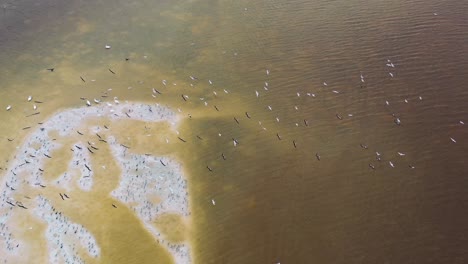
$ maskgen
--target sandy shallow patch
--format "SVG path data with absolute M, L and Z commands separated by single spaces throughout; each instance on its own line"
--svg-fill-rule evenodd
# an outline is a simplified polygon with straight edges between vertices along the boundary
M 97 168 L 93 164 L 102 149 L 98 144 L 79 138 L 92 135 L 100 137 L 98 142 L 106 145 L 121 172 L 116 188 L 107 193 L 130 208 L 156 240 L 168 250 L 176 263 L 192 263 L 189 241 L 168 242 L 154 224 L 156 219 L 166 214 L 179 215 L 184 219 L 190 218 L 189 200 L 187 183 L 180 163 L 169 157 L 160 157 L 135 153 L 112 135 L 112 130 L 97 126 L 83 127 L 87 120 L 103 119 L 119 122 L 134 120 L 146 122 L 169 122 L 174 132 L 179 118 L 174 112 L 164 106 L 136 103 L 104 104 L 61 111 L 53 115 L 32 132 L 17 149 L 15 155 L 1 179 L 0 210 L 0 260 L 4 263 L 22 263 L 17 261 L 21 248 L 26 248 L 29 242 L 21 238 L 21 230 L 16 230 L 11 220 L 14 214 L 29 214 L 46 225 L 44 239 L 47 243 L 49 263 L 85 263 L 88 258 L 99 260 L 101 249 L 93 235 L 84 226 L 72 221 L 54 205 L 57 199 L 67 200 L 74 191 L 83 191 L 93 195 L 94 190 L 100 190 L 96 185 L 103 173 L 94 173 L 107 169 L 104 165 Z M 60 154 L 62 150 L 72 151 L 70 157 L 65 157 Z M 49 193 L 50 188 L 59 189 L 59 193 Z M 105 129 L 107 136 L 98 135 Z

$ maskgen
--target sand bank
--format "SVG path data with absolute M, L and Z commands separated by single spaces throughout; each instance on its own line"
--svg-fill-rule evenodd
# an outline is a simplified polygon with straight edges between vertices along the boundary
M 144 155 L 133 154 L 126 151 L 126 148 L 117 143 L 114 138 L 109 138 L 113 154 L 121 167 L 122 173 L 122 177 L 118 188 L 114 190 L 111 194 L 122 202 L 128 205 L 139 217 L 144 222 L 146 227 L 158 240 L 163 245 L 171 252 L 177 263 L 190 263 L 190 249 L 188 244 L 173 244 L 165 240 L 160 232 L 154 227 L 154 223 L 157 217 L 167 213 L 178 214 L 187 217 L 189 216 L 187 181 L 184 179 L 181 165 L 175 161 L 170 159 Z M 155 194 L 157 194 L 159 201 L 155 201 Z
M 100 253 L 100 249 L 93 235 L 86 230 L 83 226 L 72 222 L 64 215 L 55 209 L 47 199 L 41 196 L 36 197 L 38 205 L 33 210 L 35 215 L 47 223 L 46 235 L 49 251 L 49 263 L 86 263 L 80 256 L 78 250 L 80 246 L 92 257 L 97 258 Z
M 93 154 L 97 149 L 93 143 L 74 139 L 80 136 L 93 135 L 105 128 L 99 127 L 83 127 L 86 121 L 102 118 L 117 122 L 125 122 L 125 120 L 135 120 L 147 122 L 167 121 L 175 129 L 179 117 L 168 108 L 157 105 L 127 102 L 118 104 L 103 103 L 98 105 L 64 110 L 53 115 L 32 131 L 21 146 L 17 147 L 17 151 L 1 180 L 0 211 L 0 235 L 5 239 L 0 239 L 0 254 L 4 263 L 11 263 L 24 242 L 18 237 L 11 226 L 10 218 L 12 214 L 28 212 L 47 224 L 46 235 L 50 263 L 85 263 L 78 250 L 81 246 L 90 257 L 99 258 L 100 248 L 93 236 L 85 227 L 71 221 L 54 207 L 53 200 L 47 198 L 47 186 L 52 185 L 64 192 L 71 192 L 75 187 L 88 192 L 92 190 L 95 176 L 92 164 Z M 132 209 L 148 230 L 172 255 L 176 263 L 191 263 L 190 248 L 188 242 L 175 244 L 165 240 L 154 225 L 154 221 L 157 217 L 167 213 L 176 214 L 186 217 L 190 216 L 187 185 L 180 164 L 168 157 L 157 157 L 132 153 L 128 148 L 116 140 L 113 135 L 101 138 L 109 147 L 116 162 L 121 170 L 120 181 L 117 188 L 110 194 Z M 67 162 L 66 171 L 49 179 L 44 177 L 47 163 L 54 160 L 53 152 L 64 147 L 73 151 L 71 159 Z M 35 190 L 35 197 L 30 197 L 31 189 Z M 55 140 L 56 136 L 70 140 Z M 109 129 L 107 134 L 112 133 Z

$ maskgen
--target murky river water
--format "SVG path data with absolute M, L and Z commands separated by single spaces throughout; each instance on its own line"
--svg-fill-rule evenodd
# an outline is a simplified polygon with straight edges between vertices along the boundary
M 187 142 L 151 150 L 155 153 L 170 153 L 182 162 L 188 175 L 193 213 L 190 235 L 195 263 L 466 263 L 468 259 L 468 182 L 468 123 L 468 89 L 468 1 L 278 1 L 20 1 L 1 0 L 0 21 L 0 167 L 6 167 L 19 143 L 29 132 L 22 127 L 33 126 L 58 109 L 84 106 L 80 97 L 97 98 L 111 87 L 110 98 L 157 102 L 179 110 L 187 117 L 181 123 L 181 135 Z M 122 213 L 117 222 L 111 212 L 101 212 L 105 217 L 76 216 L 75 221 L 101 234 L 100 241 L 112 250 L 101 263 L 155 263 L 155 257 L 163 263 L 171 261 L 130 212 Z M 37 105 L 42 114 L 26 117 L 35 112 L 26 99 L 30 95 L 43 102 Z M 144 128 L 131 125 L 120 130 L 130 135 Z M 77 203 L 78 208 L 99 198 L 96 194 Z M 153 86 L 163 93 L 156 98 L 151 97 Z M 88 211 L 101 209 L 96 205 Z

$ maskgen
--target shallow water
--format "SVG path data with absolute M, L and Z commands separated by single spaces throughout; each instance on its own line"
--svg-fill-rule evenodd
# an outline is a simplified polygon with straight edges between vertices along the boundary
M 468 258 L 466 232 L 468 194 L 466 190 L 468 129 L 458 121 L 468 122 L 466 79 L 468 70 L 468 19 L 468 3 L 461 1 L 297 1 L 115 1 L 43 1 L 39 4 L 20 0 L 8 2 L 10 7 L 0 12 L 0 58 L 2 62 L 0 69 L 0 167 L 5 168 L 27 131 L 21 128 L 35 125 L 57 110 L 86 105 L 79 97 L 98 98 L 107 90 L 109 97 L 102 100 L 139 100 L 167 105 L 185 116 L 178 131 L 186 143 L 174 141 L 168 147 L 159 139 L 153 144 L 137 137 L 132 140 L 144 147 L 141 151 L 175 155 L 188 173 L 192 205 L 193 226 L 190 238 L 196 263 L 465 263 Z M 168 262 L 167 252 L 157 247 L 135 217 L 129 212 L 118 217 L 121 224 L 107 218 L 75 217 L 74 221 L 89 227 L 106 227 L 108 248 L 121 249 L 131 244 L 134 248 L 125 252 L 126 260 L 108 255 L 101 263 L 152 263 L 159 253 Z M 144 132 L 144 125 L 128 124 L 122 128 L 122 138 Z M 27 98 L 31 94 L 41 114 L 25 117 L 35 112 Z M 113 232 L 124 228 L 133 227 L 124 234 Z M 153 87 L 163 94 L 151 97 Z M 395 124 L 395 117 L 401 118 L 401 126 Z M 376 151 L 381 153 L 381 161 L 376 160 Z M 235 148 L 232 137 L 240 142 Z M 93 195 L 88 202 L 97 202 Z M 132 235 L 131 243 L 125 238 Z

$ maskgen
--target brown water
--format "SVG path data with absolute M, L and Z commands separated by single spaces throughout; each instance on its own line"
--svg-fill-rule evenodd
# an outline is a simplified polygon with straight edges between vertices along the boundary
M 468 127 L 458 121 L 468 122 L 466 81 L 468 77 L 468 2 L 464 1 L 181 1 L 43 1 L 2 1 L 0 16 L 0 130 L 1 167 L 5 168 L 18 143 L 29 133 L 23 127 L 32 126 L 58 109 L 85 105 L 79 97 L 97 98 L 110 87 L 109 99 L 161 102 L 192 116 L 182 121 L 180 132 L 187 141 L 162 152 L 175 153 L 188 173 L 193 212 L 193 225 L 190 237 L 196 263 L 464 263 L 468 260 L 468 205 L 467 181 Z M 126 250 L 127 260 L 109 257 L 105 263 L 152 263 L 162 249 L 148 246 L 149 233 L 139 226 L 132 229 L 134 250 Z M 128 234 L 119 234 L 107 240 L 106 248 L 123 248 L 130 243 L 124 239 Z M 28 94 L 45 103 L 38 104 L 41 115 L 24 117 L 34 112 L 26 99 Z M 111 219 L 82 220 L 84 226 L 110 226 Z M 120 217 L 123 226 L 138 221 L 128 213 Z M 164 93 L 156 99 L 150 96 L 152 86 Z M 181 93 L 190 96 L 186 103 L 181 97 Z M 234 148 L 232 138 L 236 138 L 240 144 Z M 376 160 L 376 150 L 381 154 L 381 162 Z M 12 111 L 5 111 L 6 105 L 13 105 Z M 199 97 L 209 102 L 206 108 Z M 395 67 L 387 67 L 387 58 Z M 400 127 L 393 122 L 400 117 Z M 266 80 L 268 91 L 263 88 Z

